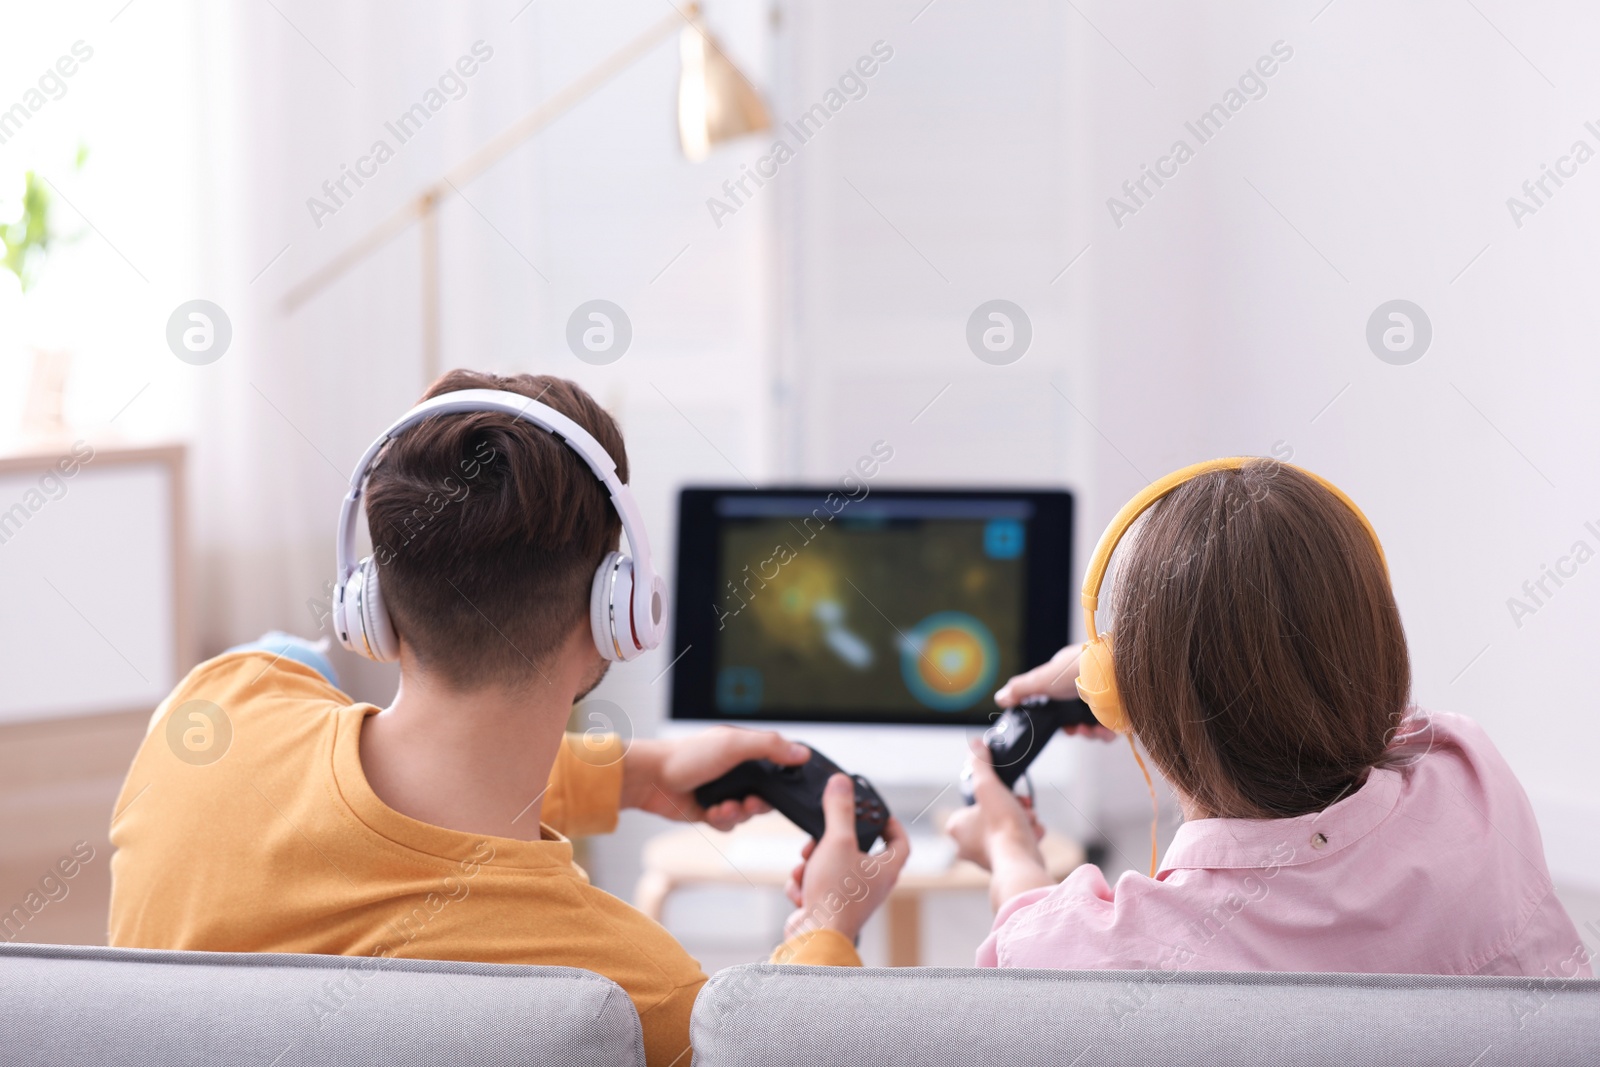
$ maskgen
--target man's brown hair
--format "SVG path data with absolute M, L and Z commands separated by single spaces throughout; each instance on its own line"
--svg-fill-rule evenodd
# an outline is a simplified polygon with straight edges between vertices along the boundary
M 1358 788 L 1370 768 L 1380 764 L 1409 703 L 1410 667 L 1403 628 L 1383 561 L 1365 526 L 1342 501 L 1300 470 L 1268 460 L 1254 460 L 1237 470 L 1211 471 L 1181 486 L 1149 510 L 1125 541 L 1112 595 L 1116 683 L 1136 735 L 1172 783 L 1210 817 L 1275 818 L 1318 812 Z
M 591 579 L 603 555 L 617 546 L 620 521 L 601 482 L 577 454 L 556 437 L 525 420 L 497 411 L 433 416 L 401 433 L 378 457 L 368 482 L 366 507 L 384 600 L 398 634 L 424 667 L 457 688 L 524 684 L 537 679 L 545 661 L 587 616 Z M 518 393 L 565 414 L 591 433 L 615 460 L 619 477 L 626 482 L 629 470 L 622 437 L 614 420 L 578 385 L 549 375 L 502 376 L 455 369 L 429 387 L 423 399 L 463 389 L 492 389 Z

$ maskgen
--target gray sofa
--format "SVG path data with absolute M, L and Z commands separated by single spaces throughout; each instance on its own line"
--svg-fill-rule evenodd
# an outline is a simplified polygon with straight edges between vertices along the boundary
M 808 1064 L 1097 1067 L 1108 1064 L 1200 1065 L 1405 1063 L 1477 1067 L 1505 1064 L 1600 1064 L 1600 982 L 1344 975 L 839 969 L 751 965 L 719 971 L 697 1001 L 692 1022 L 696 1067 Z M 576 969 L 397 960 L 377 968 L 347 957 L 196 953 L 0 944 L 0 1064 L 11 1065 L 321 1065 L 634 1065 L 644 1063 L 638 1018 L 623 990 L 602 977 Z
M 1511 1064 L 1564 1065 L 1600 1064 L 1600 981 L 1354 975 L 1027 971 L 976 971 L 968 969 L 839 969 L 749 965 L 720 971 L 699 995 L 691 1022 L 696 1067 L 778 1067 L 832 1063 L 871 1065 L 1053 1067 L 1149 1064 L 1171 1067 L 1249 1064 L 1300 1065 L 1402 1064 L 1471 1067 Z
M 631 1003 L 619 986 L 595 974 L 567 968 L 392 960 L 382 966 L 354 957 L 179 952 L 0 944 L 0 1062 L 9 1067 L 142 1065 L 292 1067 L 315 1064 L 450 1067 L 457 1064 L 582 1064 L 597 1067 L 631 1067 L 644 1062 L 640 1023 Z

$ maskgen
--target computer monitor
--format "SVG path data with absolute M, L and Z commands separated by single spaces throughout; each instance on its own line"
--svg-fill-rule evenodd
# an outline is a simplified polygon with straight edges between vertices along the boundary
M 838 488 L 808 486 L 772 489 L 690 488 L 681 491 L 671 718 L 691 720 L 984 725 L 996 714 L 992 693 L 1007 677 L 1047 659 L 1066 642 L 1075 589 L 1071 562 L 1072 496 L 1059 490 L 869 489 L 861 484 L 855 498 Z

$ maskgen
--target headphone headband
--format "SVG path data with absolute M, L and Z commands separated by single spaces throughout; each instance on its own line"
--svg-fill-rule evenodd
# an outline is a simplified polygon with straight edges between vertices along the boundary
M 1347 494 L 1323 477 L 1303 468 L 1279 461 L 1247 456 L 1237 456 L 1214 459 L 1191 465 L 1170 473 L 1149 484 L 1122 507 L 1104 531 L 1095 549 L 1086 572 L 1081 597 L 1085 620 L 1084 640 L 1093 640 L 1099 635 L 1095 619 L 1099 594 L 1112 556 L 1117 546 L 1136 520 L 1153 505 L 1182 485 L 1201 476 L 1215 471 L 1236 470 L 1253 461 L 1275 462 L 1307 476 L 1336 497 L 1355 515 L 1370 536 L 1386 571 L 1387 562 L 1375 529 L 1361 510 Z
M 359 508 L 372 467 L 383 447 L 405 430 L 433 416 L 484 411 L 502 413 L 531 423 L 559 439 L 585 463 L 606 489 L 627 539 L 632 558 L 611 552 L 598 570 L 590 613 L 598 647 L 610 659 L 630 659 L 660 643 L 665 612 L 665 585 L 655 572 L 643 520 L 629 486 L 618 478 L 615 460 L 589 432 L 572 419 L 537 400 L 510 391 L 467 388 L 424 400 L 392 423 L 365 451 L 350 476 L 350 486 L 341 504 L 336 547 L 337 586 L 342 591 L 361 564 L 355 561 L 355 539 Z M 348 626 L 340 638 L 353 648 Z M 620 603 L 611 597 L 618 590 L 624 595 Z M 604 588 L 605 603 L 598 601 Z

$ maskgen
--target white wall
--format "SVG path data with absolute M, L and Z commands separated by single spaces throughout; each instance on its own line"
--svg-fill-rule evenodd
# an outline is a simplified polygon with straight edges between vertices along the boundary
M 1096 221 L 1094 322 L 1102 429 L 1148 475 L 1205 455 L 1293 448 L 1294 458 L 1335 479 L 1364 506 L 1384 538 L 1413 651 L 1416 699 L 1426 706 L 1463 712 L 1483 721 L 1534 797 L 1557 878 L 1600 882 L 1592 828 L 1600 818 L 1600 724 L 1594 720 L 1592 646 L 1600 585 L 1584 569 L 1519 628 L 1506 601 L 1580 538 L 1600 549 L 1583 524 L 1600 514 L 1593 411 L 1600 375 L 1584 357 L 1595 322 L 1591 294 L 1600 277 L 1586 244 L 1600 211 L 1600 169 L 1587 168 L 1519 231 L 1504 202 L 1579 137 L 1600 150 L 1581 102 L 1594 76 L 1576 44 L 1596 32 L 1596 11 L 1577 4 L 1388 5 L 1340 2 L 1316 16 L 1318 5 L 1232 5 L 1224 15 L 1167 7 L 1160 25 L 1104 8 L 1102 27 L 1161 87 L 1152 92 L 1108 49 L 1095 53 L 1096 81 L 1115 106 L 1092 106 L 1094 175 L 1083 196 L 1097 206 L 1278 39 L 1296 49 L 1262 100 L 1249 104 L 1149 205 L 1117 231 L 1106 211 Z M 1433 321 L 1435 341 L 1420 361 L 1405 367 L 1381 363 L 1364 344 L 1366 317 L 1382 302 L 1399 296 L 1421 304 Z M 1098 469 L 1108 505 L 1142 480 L 1117 455 L 1100 452 Z
M 1588 355 L 1598 266 L 1588 246 L 1600 204 L 1600 165 L 1586 167 L 1519 230 L 1504 202 L 1579 137 L 1600 151 L 1600 137 L 1583 129 L 1594 74 L 1580 47 L 1597 30 L 1595 11 L 1580 5 L 1318 3 L 1288 5 L 934 4 L 908 25 L 920 5 L 807 5 L 808 72 L 819 78 L 876 35 L 895 41 L 897 55 L 868 100 L 837 120 L 838 137 L 806 162 L 788 235 L 797 245 L 797 363 L 802 367 L 804 471 L 823 476 L 855 440 L 909 417 L 946 382 L 958 383 L 912 427 L 899 426 L 898 475 L 973 481 L 1068 479 L 1084 491 L 1080 552 L 1120 503 L 1149 478 L 1202 457 L 1228 453 L 1287 454 L 1338 481 L 1367 509 L 1385 540 L 1414 655 L 1416 700 L 1479 718 L 1509 757 L 1537 804 L 1558 878 L 1600 883 L 1592 827 L 1600 821 L 1600 726 L 1592 714 L 1594 620 L 1600 582 L 1586 566 L 1519 627 L 1506 601 L 1580 539 L 1600 550 L 1584 522 L 1599 518 L 1593 412 L 1600 377 Z M 1010 368 L 986 368 L 962 350 L 962 316 L 982 298 L 1013 293 L 1039 322 L 1037 351 Z M 1409 367 L 1380 363 L 1364 342 L 1369 313 L 1393 297 L 1418 302 L 1434 322 L 1433 347 Z M 1280 39 L 1294 50 L 1252 100 L 1206 145 L 1184 129 Z M 1105 202 L 1182 136 L 1196 156 L 1118 228 Z M 1137 835 L 1143 796 L 1122 752 L 1097 755 L 1107 818 Z M 1083 258 L 1053 287 L 1047 280 L 1087 244 Z M 842 181 L 846 176 L 874 201 L 881 217 Z

